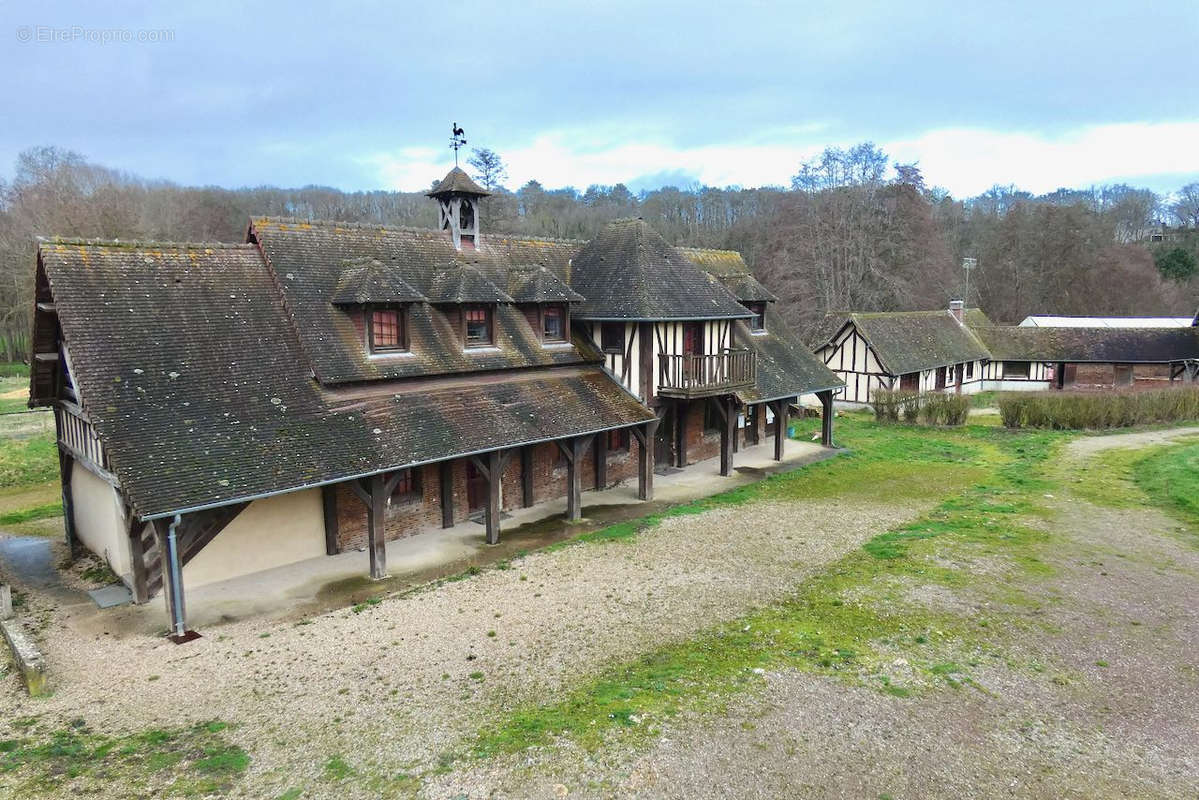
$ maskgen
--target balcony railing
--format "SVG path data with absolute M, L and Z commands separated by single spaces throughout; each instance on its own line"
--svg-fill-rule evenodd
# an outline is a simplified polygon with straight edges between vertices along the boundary
M 689 399 L 727 393 L 751 386 L 756 382 L 756 353 L 746 349 L 732 349 L 716 354 L 659 354 L 659 372 L 658 391 L 659 395 Z

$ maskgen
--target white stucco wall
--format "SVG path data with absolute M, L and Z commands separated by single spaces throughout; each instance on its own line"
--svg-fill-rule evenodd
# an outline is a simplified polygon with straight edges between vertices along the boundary
M 254 501 L 183 567 L 183 578 L 185 587 L 193 587 L 312 558 L 326 555 L 321 492 L 318 488 L 261 499 Z
M 81 465 L 75 464 L 71 471 L 71 490 L 76 534 L 83 545 L 106 561 L 116 574 L 127 577 L 132 571 L 129 543 L 124 531 L 123 509 L 116 491 L 112 486 Z

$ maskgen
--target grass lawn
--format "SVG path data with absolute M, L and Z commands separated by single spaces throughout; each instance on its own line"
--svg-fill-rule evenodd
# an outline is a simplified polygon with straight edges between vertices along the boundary
M 1053 485 L 1045 475 L 1045 461 L 1066 435 L 1042 432 L 1014 434 L 992 426 L 974 425 L 952 430 L 873 424 L 866 415 L 844 415 L 839 424 L 838 439 L 851 453 L 671 510 L 637 523 L 626 523 L 581 537 L 591 542 L 626 539 L 652 527 L 664 517 L 699 512 L 715 506 L 755 501 L 859 496 L 903 502 L 941 503 L 918 521 L 880 534 L 819 576 L 798 586 L 794 598 L 613 668 L 554 703 L 515 709 L 482 728 L 460 757 L 484 758 L 543 746 L 565 736 L 587 749 L 597 747 L 616 730 L 627 736 L 654 736 L 658 723 L 681 712 L 718 709 L 731 694 L 759 684 L 761 670 L 789 667 L 871 685 L 888 694 L 906 696 L 932 686 L 970 683 L 971 660 L 952 661 L 924 646 L 931 640 L 953 641 L 957 651 L 979 651 L 979 623 L 894 602 L 894 587 L 907 579 L 959 588 L 976 580 L 966 569 L 938 565 L 945 553 L 1002 554 L 1019 570 L 1040 574 L 1049 570 L 1039 553 L 1047 534 L 1026 525 L 1019 517 L 1037 513 L 1034 500 Z M 920 678 L 905 685 L 896 682 L 886 667 L 898 648 L 915 667 Z M 801 422 L 800 439 L 820 423 Z
M 10 435 L 0 436 L 0 524 L 9 532 L 34 535 L 56 535 L 61 532 L 56 521 L 61 515 L 61 493 L 58 475 L 58 455 L 52 426 L 44 426 L 22 429 Z M 32 415 L 19 415 L 24 419 Z

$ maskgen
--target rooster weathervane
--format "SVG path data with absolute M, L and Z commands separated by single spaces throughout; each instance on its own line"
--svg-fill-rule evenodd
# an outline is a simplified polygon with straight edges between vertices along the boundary
M 454 151 L 455 155 L 455 166 L 459 166 L 458 159 L 458 155 L 460 148 L 466 145 L 467 141 L 464 135 L 464 131 L 455 121 L 452 125 L 452 132 L 450 146 Z

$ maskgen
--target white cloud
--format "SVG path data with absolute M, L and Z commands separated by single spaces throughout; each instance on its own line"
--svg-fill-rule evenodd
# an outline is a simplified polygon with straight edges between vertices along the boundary
M 956 197 L 974 196 L 999 182 L 1041 194 L 1060 187 L 1082 187 L 1111 180 L 1199 172 L 1199 122 L 1125 123 L 1081 127 L 1057 136 L 967 128 L 935 129 L 911 138 L 877 143 L 897 162 L 918 162 L 928 183 L 948 188 Z M 534 178 L 549 187 L 626 183 L 640 176 L 676 170 L 695 175 L 706 185 L 787 185 L 798 164 L 816 155 L 826 144 L 849 145 L 858 140 L 834 142 L 819 139 L 822 125 L 814 124 L 763 140 L 691 147 L 673 147 L 661 137 L 628 130 L 549 132 L 520 147 L 496 147 L 509 166 L 509 186 L 517 187 Z M 381 184 L 393 189 L 422 190 L 449 168 L 447 156 L 438 148 L 415 147 L 371 155 L 362 161 L 378 170 Z

